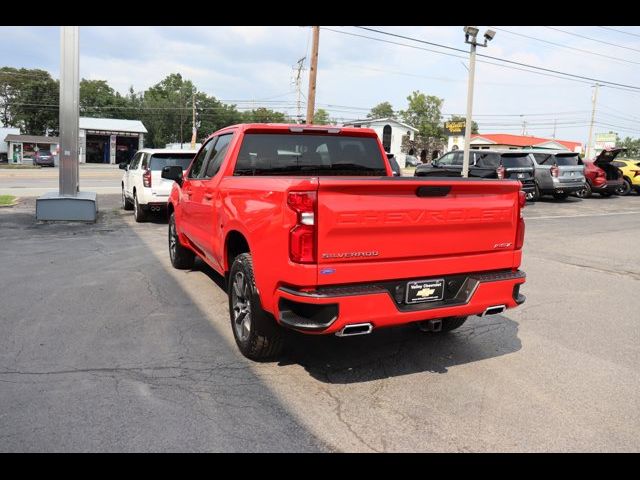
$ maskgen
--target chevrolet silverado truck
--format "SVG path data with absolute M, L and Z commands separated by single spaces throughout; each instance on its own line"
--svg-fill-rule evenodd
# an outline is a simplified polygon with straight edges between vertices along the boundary
M 208 138 L 184 173 L 180 166 L 166 166 L 161 177 L 175 181 L 168 201 L 168 241 L 171 264 L 178 269 L 191 269 L 196 255 L 224 277 L 229 299 L 229 314 L 235 340 L 241 352 L 250 359 L 261 360 L 280 354 L 286 328 L 310 334 L 362 335 L 375 329 L 414 323 L 425 331 L 446 332 L 461 326 L 468 316 L 496 314 L 525 302 L 519 288 L 526 280 L 520 267 L 525 228 L 522 211 L 526 201 L 518 180 L 394 176 L 381 142 L 372 129 L 275 124 L 242 124 L 221 129 Z

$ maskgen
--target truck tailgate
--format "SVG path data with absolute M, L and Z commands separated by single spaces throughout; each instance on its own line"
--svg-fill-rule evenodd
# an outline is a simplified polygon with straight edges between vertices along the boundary
M 459 257 L 476 254 L 500 255 L 514 249 L 519 212 L 519 197 L 520 183 L 516 181 L 460 179 L 422 179 L 404 178 L 364 179 L 320 177 L 318 193 L 318 262 L 321 269 L 331 264 L 377 263 L 389 262 L 389 272 L 383 275 L 388 278 L 403 278 L 403 273 L 397 269 L 401 262 L 441 258 Z

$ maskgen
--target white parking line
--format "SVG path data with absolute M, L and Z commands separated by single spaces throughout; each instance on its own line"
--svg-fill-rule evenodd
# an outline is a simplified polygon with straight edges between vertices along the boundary
M 640 214 L 640 211 L 631 211 L 627 212 L 618 212 L 604 213 L 590 214 L 568 215 L 561 215 L 553 216 L 555 215 L 546 216 L 528 217 L 524 216 L 526 221 L 530 220 L 543 219 L 569 218 L 586 217 L 598 217 L 602 216 L 623 215 L 629 215 L 636 214 L 634 215 Z

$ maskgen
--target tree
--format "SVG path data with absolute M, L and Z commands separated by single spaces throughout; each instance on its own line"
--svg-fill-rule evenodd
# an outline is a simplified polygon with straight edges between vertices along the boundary
M 242 113 L 243 121 L 249 123 L 285 123 L 287 118 L 285 114 L 281 112 L 274 111 L 264 107 L 261 107 Z
M 629 158 L 640 159 L 640 138 L 635 138 L 627 137 L 621 140 L 618 136 L 616 144 L 617 148 L 618 147 L 627 149 L 626 153 L 620 155 Z
M 8 127 L 13 126 L 16 106 L 15 103 L 20 90 L 20 73 L 18 69 L 10 67 L 2 67 L 0 70 L 0 117 L 3 127 Z
M 48 72 L 38 69 L 20 69 L 18 73 L 17 90 L 14 98 L 15 102 L 12 108 L 12 115 L 11 122 L 13 126 L 19 127 L 23 133 L 34 135 L 57 135 L 59 130 L 59 82 L 51 78 Z
M 319 125 L 328 125 L 332 123 L 332 121 L 329 117 L 329 113 L 325 110 L 323 109 L 319 109 L 315 111 L 313 118 L 313 123 Z
M 392 106 L 389 102 L 385 101 L 385 102 L 380 103 L 372 108 L 366 118 L 371 118 L 375 119 L 380 118 L 395 118 L 396 116 Z
M 449 122 L 450 121 L 455 122 L 459 121 L 466 122 L 466 117 L 464 117 L 457 115 L 451 115 Z M 471 133 L 475 134 L 479 133 L 479 131 L 477 122 L 476 122 L 472 120 L 472 124 Z
M 80 115 L 85 116 L 112 118 L 123 118 L 125 107 L 129 106 L 128 98 L 122 96 L 111 87 L 108 84 L 105 80 L 90 80 L 82 79 L 79 86 L 80 94 Z
M 441 110 L 444 100 L 434 96 L 428 96 L 419 91 L 415 91 L 407 97 L 408 102 L 408 106 L 406 110 L 399 112 L 404 122 L 418 129 L 420 135 L 424 137 L 435 137 L 439 138 L 443 137 L 443 129 L 441 125 L 442 118 L 441 114 Z

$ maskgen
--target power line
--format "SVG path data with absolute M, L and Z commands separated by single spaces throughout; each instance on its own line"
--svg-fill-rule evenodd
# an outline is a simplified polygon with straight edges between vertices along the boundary
M 630 47 L 620 45 L 604 41 L 604 40 L 597 39 L 583 35 L 571 32 L 556 28 L 557 27 L 543 26 L 545 28 L 581 38 L 612 46 L 629 50 L 633 51 L 640 52 L 640 50 Z
M 584 53 L 601 57 L 617 61 L 640 65 L 640 62 L 625 59 L 611 56 L 591 51 L 565 45 L 553 42 L 535 37 L 516 32 L 509 31 L 503 28 L 499 28 L 491 25 L 491 28 L 499 31 L 518 36 L 538 41 L 544 43 L 559 47 Z
M 639 37 L 640 37 L 640 34 L 633 33 L 622 30 L 617 29 L 609 27 L 603 26 L 598 26 L 598 28 L 604 29 L 620 33 L 632 36 Z
M 638 86 L 622 84 L 605 80 L 601 80 L 589 77 L 568 73 L 515 61 L 484 54 L 478 54 L 478 56 L 529 68 L 580 79 L 592 82 L 597 82 L 640 91 L 640 87 Z M 415 38 L 374 29 L 366 27 L 362 27 L 356 26 L 355 28 L 366 30 L 389 36 L 396 37 L 420 43 L 438 46 L 446 49 L 458 51 L 466 53 L 465 50 L 453 47 L 430 42 Z

